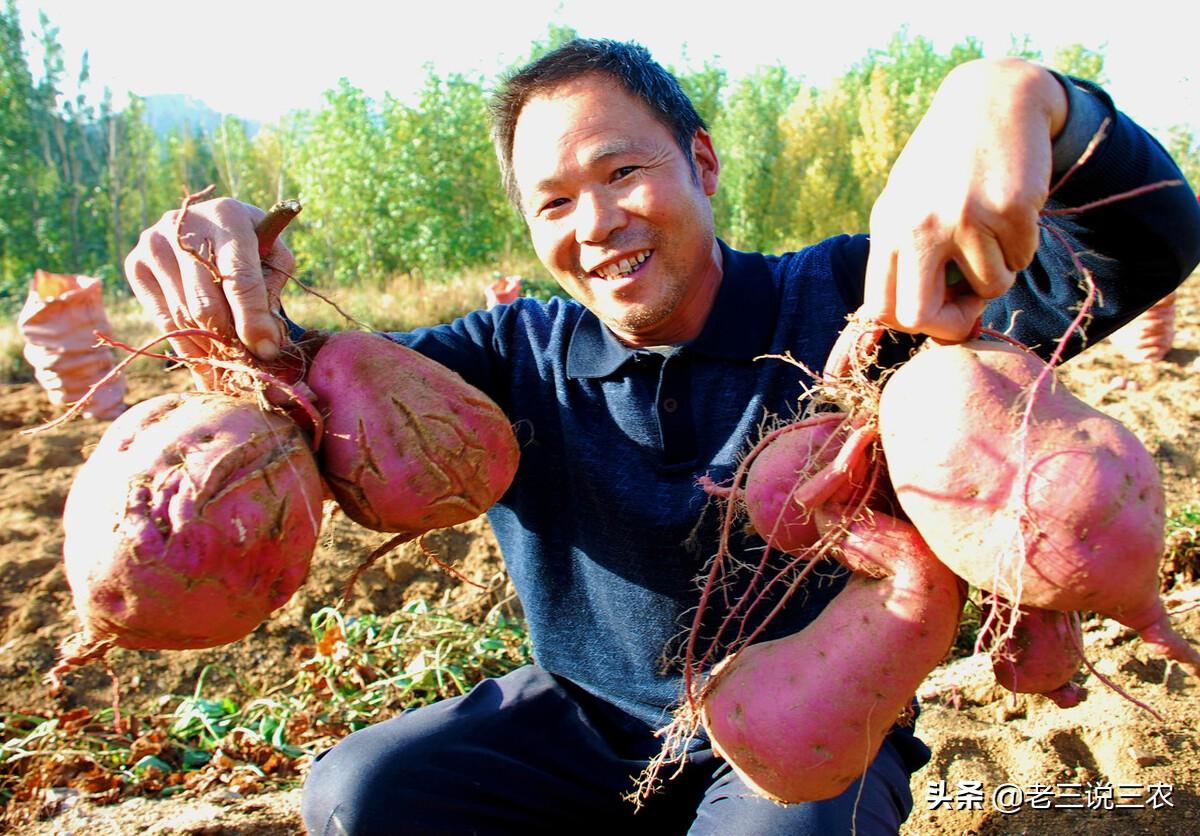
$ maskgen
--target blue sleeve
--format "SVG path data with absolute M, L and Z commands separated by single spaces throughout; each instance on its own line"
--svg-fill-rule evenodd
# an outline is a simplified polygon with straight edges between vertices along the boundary
M 507 367 L 504 348 L 501 336 L 504 332 L 504 319 L 514 313 L 514 305 L 498 305 L 489 310 L 476 310 L 447 324 L 419 328 L 410 332 L 392 332 L 387 336 L 454 370 L 468 382 L 497 400 L 502 391 L 501 381 L 507 380 Z

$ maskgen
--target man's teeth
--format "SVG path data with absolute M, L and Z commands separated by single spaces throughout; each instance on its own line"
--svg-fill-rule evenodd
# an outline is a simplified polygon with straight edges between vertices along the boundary
M 614 279 L 629 273 L 648 258 L 650 251 L 643 251 L 628 259 L 623 259 L 618 262 L 607 265 L 596 272 L 604 278 Z

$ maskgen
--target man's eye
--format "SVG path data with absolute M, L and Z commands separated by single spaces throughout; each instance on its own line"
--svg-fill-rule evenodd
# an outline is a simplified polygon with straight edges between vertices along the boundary
M 552 210 L 566 204 L 569 201 L 565 198 L 556 198 L 546 202 L 541 208 L 541 212 Z
M 613 177 L 614 181 L 622 179 L 631 174 L 639 168 L 639 166 L 634 166 L 624 166 L 619 168 L 614 172 Z

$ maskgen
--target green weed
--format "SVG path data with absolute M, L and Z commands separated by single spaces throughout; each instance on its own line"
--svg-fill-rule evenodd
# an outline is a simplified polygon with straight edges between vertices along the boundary
M 1165 592 L 1178 584 L 1200 580 L 1200 503 L 1187 503 L 1169 515 L 1166 522 L 1166 537 L 1163 560 L 1160 571 L 1160 589 Z
M 159 696 L 148 712 L 137 711 L 117 724 L 112 708 L 93 713 L 82 707 L 55 715 L 15 714 L 0 717 L 0 826 L 29 822 L 46 806 L 52 790 L 74 789 L 96 803 L 113 802 L 129 795 L 163 796 L 186 791 L 201 791 L 219 783 L 245 793 L 297 784 L 311 758 L 345 734 L 403 711 L 464 693 L 484 678 L 501 675 L 532 660 L 524 625 L 495 609 L 479 623 L 465 622 L 419 601 L 391 614 L 349 617 L 332 607 L 319 610 L 310 617 L 311 644 L 299 645 L 281 681 L 258 691 L 227 666 L 206 666 L 199 674 L 192 694 Z M 208 684 L 213 673 L 222 673 L 228 693 L 217 693 Z

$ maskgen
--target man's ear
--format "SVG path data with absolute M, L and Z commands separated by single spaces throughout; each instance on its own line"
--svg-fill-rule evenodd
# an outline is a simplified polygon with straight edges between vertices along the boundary
M 720 164 L 718 156 L 713 145 L 711 137 L 707 130 L 701 128 L 696 131 L 692 141 L 692 151 L 697 177 L 704 190 L 705 194 L 710 197 L 716 193 L 719 178 Z

